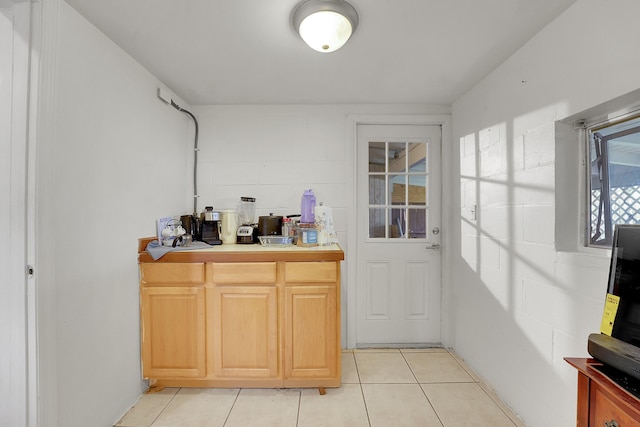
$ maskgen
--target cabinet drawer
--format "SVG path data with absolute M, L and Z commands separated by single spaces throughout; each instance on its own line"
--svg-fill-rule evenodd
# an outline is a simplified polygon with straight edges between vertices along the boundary
M 142 283 L 147 284 L 176 284 L 180 283 L 189 284 L 199 284 L 205 282 L 205 263 L 159 263 L 155 264 L 145 263 L 140 264 L 141 278 Z
M 246 263 L 212 263 L 213 280 L 213 284 L 272 284 L 276 283 L 276 262 L 264 263 Z
M 599 426 L 612 425 L 617 425 L 611 423 L 615 421 L 619 427 L 640 425 L 640 415 L 629 406 L 596 383 L 592 380 L 591 403 L 592 410 L 591 419 L 589 425 Z
M 336 283 L 338 276 L 338 268 L 336 262 L 287 262 L 285 265 L 285 281 L 288 283 Z

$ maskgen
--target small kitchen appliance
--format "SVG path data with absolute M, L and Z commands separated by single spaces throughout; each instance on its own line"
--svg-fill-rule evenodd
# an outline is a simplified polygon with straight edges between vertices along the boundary
M 220 212 L 213 212 L 213 207 L 207 206 L 201 216 L 201 231 L 200 236 L 202 241 L 210 245 L 218 245 L 222 244 L 220 237 Z
M 260 216 L 258 223 L 258 236 L 282 235 L 282 228 L 283 216 L 274 216 L 272 212 L 267 216 Z
M 237 229 L 236 238 L 237 243 L 242 244 L 250 244 L 254 243 L 255 236 L 253 235 L 258 233 L 255 226 L 255 198 L 251 197 L 242 197 L 237 207 L 238 221 L 241 225 Z
M 238 220 L 236 211 L 231 209 L 221 210 L 221 235 L 220 237 L 224 245 L 225 244 L 235 244 L 237 239 Z

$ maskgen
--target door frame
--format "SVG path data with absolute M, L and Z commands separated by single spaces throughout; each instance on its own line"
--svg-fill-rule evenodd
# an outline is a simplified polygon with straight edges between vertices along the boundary
M 446 242 L 451 223 L 451 218 L 444 213 L 450 211 L 452 188 L 451 175 L 445 171 L 451 171 L 451 145 L 452 131 L 450 114 L 355 114 L 347 116 L 348 124 L 346 142 L 352 146 L 347 151 L 348 160 L 353 168 L 349 178 L 348 193 L 348 217 L 347 242 L 349 254 L 345 261 L 346 265 L 346 286 L 342 288 L 343 300 L 347 303 L 342 308 L 342 318 L 346 320 L 344 324 L 346 340 L 342 346 L 351 349 L 356 347 L 357 295 L 356 291 L 357 271 L 357 234 L 355 225 L 357 221 L 357 204 L 356 200 L 357 184 L 357 126 L 362 125 L 440 125 L 442 130 L 441 149 L 442 163 L 441 184 L 442 188 L 441 207 L 441 284 L 442 288 L 441 297 L 441 337 L 442 343 L 446 348 L 450 343 L 449 306 L 450 297 L 448 284 L 449 246 Z
M 42 21 L 42 4 L 36 0 L 6 0 L 1 7 L 12 10 L 13 34 L 13 47 L 9 53 L 12 57 L 13 72 L 11 81 L 12 93 L 10 102 L 11 120 L 11 139 L 9 143 L 12 151 L 10 160 L 11 170 L 10 186 L 12 195 L 11 204 L 10 234 L 8 244 L 12 253 L 10 262 L 8 302 L 11 306 L 9 327 L 11 335 L 9 358 L 12 369 L 12 377 L 9 381 L 10 390 L 8 419 L 13 425 L 36 426 L 39 422 L 38 412 L 39 404 L 37 301 L 35 275 L 32 269 L 30 275 L 27 266 L 34 266 L 35 242 L 35 151 L 39 73 L 40 29 Z

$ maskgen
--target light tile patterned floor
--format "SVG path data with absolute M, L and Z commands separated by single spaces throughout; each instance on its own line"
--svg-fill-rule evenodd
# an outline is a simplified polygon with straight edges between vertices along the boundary
M 369 349 L 342 352 L 342 387 L 328 390 L 326 395 L 319 395 L 317 389 L 213 389 L 169 388 L 157 393 L 143 395 L 134 407 L 114 427 L 360 427 L 468 427 L 472 426 L 511 427 L 524 425 L 506 406 L 502 404 L 456 356 L 443 349 Z

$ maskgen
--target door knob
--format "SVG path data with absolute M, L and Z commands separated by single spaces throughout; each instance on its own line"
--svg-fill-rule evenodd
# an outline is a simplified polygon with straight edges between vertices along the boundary
M 440 233 L 440 229 L 438 227 L 434 227 L 432 230 L 432 232 L 434 235 L 438 235 Z

